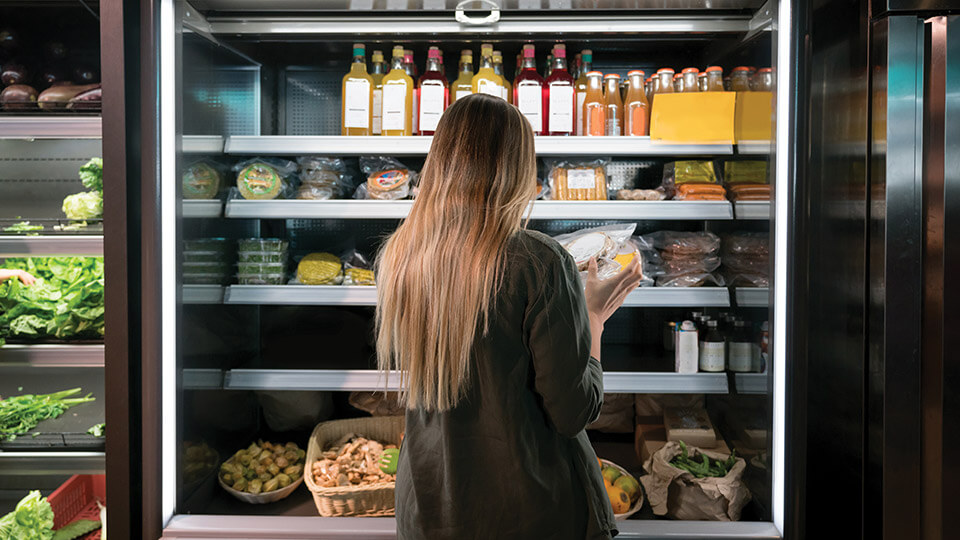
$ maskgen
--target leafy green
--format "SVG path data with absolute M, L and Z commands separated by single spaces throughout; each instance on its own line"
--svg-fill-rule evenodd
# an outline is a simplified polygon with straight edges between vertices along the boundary
M 54 540 L 73 540 L 90 532 L 100 529 L 102 524 L 100 520 L 92 520 L 82 519 L 73 522 L 56 530 L 52 538 Z
M 98 219 L 102 217 L 103 209 L 102 193 L 94 191 L 86 191 L 67 196 L 63 201 L 62 210 L 68 219 L 77 220 Z
M 3 229 L 4 232 L 24 232 L 28 233 L 36 231 L 42 231 L 44 227 L 41 225 L 31 225 L 29 221 L 21 221 Z
M 9 258 L 4 261 L 2 267 L 25 270 L 39 279 L 31 286 L 24 285 L 17 280 L 8 280 L 0 285 L 0 338 L 40 339 L 49 338 L 65 339 L 70 338 L 101 338 L 104 333 L 104 294 L 103 261 L 102 257 L 49 257 L 45 258 Z
M 41 497 L 40 491 L 32 491 L 18 503 L 14 511 L 0 518 L 0 540 L 52 540 L 53 536 L 54 514 L 50 505 L 45 498 Z
M 88 429 L 87 433 L 95 437 L 101 438 L 105 436 L 105 423 L 100 423 L 95 425 Z
M 697 478 L 716 477 L 725 477 L 736 462 L 736 451 L 735 449 L 725 461 L 713 460 L 701 452 L 701 459 L 698 463 L 694 458 L 689 457 L 687 447 L 683 441 L 678 441 L 681 448 L 681 453 L 673 458 L 670 462 L 672 466 L 689 472 Z
M 79 175 L 82 183 L 87 189 L 103 193 L 103 162 L 101 157 L 94 157 L 79 169 Z
M 96 400 L 89 393 L 86 397 L 73 398 L 69 397 L 81 392 L 80 387 L 55 393 L 35 395 L 29 394 L 9 397 L 0 401 L 0 439 L 13 440 L 19 435 L 26 433 L 37 426 L 41 421 L 58 417 L 71 407 Z

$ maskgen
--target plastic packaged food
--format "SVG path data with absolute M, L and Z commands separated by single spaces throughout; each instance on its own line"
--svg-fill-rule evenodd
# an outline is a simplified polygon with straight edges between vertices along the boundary
M 265 200 L 278 198 L 284 190 L 288 183 L 288 178 L 293 175 L 297 168 L 296 164 L 287 160 L 275 158 L 255 158 L 236 164 L 233 168 L 237 173 L 236 185 L 242 197 L 246 199 L 259 200 Z
M 241 253 L 246 252 L 285 251 L 289 245 L 287 241 L 275 238 L 251 238 L 247 239 L 238 240 L 238 248 Z
M 665 199 L 666 195 L 662 188 L 655 189 L 622 189 L 617 191 L 616 198 L 617 200 L 648 201 L 657 201 Z
M 242 251 L 238 253 L 238 261 L 241 263 L 284 263 L 286 260 L 286 252 L 281 250 L 282 251 Z
M 691 232 L 660 231 L 640 237 L 640 241 L 657 249 L 661 260 L 662 273 L 657 277 L 656 285 L 663 287 L 682 287 L 701 286 L 711 284 L 718 286 L 723 285 L 723 279 L 713 273 L 720 265 L 721 260 L 718 255 L 720 247 L 720 238 L 709 232 Z
M 195 251 L 183 251 L 183 259 L 185 263 L 204 263 L 219 262 L 227 265 L 226 255 L 226 251 L 210 250 L 199 250 Z
M 582 162 L 573 162 L 561 161 L 553 163 L 550 169 L 549 178 L 552 200 L 607 200 L 607 181 L 606 166 L 608 160 L 599 159 L 594 161 Z
M 286 283 L 286 276 L 282 273 L 277 274 L 238 274 L 237 276 L 239 285 L 282 285 Z
M 361 170 L 367 175 L 367 182 L 358 188 L 355 198 L 393 200 L 404 199 L 410 195 L 411 184 L 415 176 L 414 172 L 394 158 L 386 157 L 360 157 Z
M 572 256 L 580 272 L 586 272 L 590 258 L 596 258 L 598 265 L 598 277 L 602 280 L 612 276 L 622 270 L 623 266 L 616 258 L 636 228 L 636 223 L 610 225 L 576 231 L 554 237 Z M 638 251 L 634 256 L 640 256 Z
M 341 259 L 343 264 L 344 272 L 343 285 L 364 285 L 368 286 L 375 285 L 375 276 L 369 261 L 359 252 L 355 250 L 350 250 L 342 255 Z
M 324 200 L 342 197 L 344 184 L 345 166 L 342 160 L 338 158 L 306 156 L 297 159 L 299 169 L 300 185 L 297 192 L 296 198 L 301 199 Z
M 725 183 L 729 186 L 740 184 L 768 184 L 767 162 L 763 161 L 726 161 L 724 164 L 724 177 Z
M 215 261 L 211 262 L 183 262 L 183 269 L 184 273 L 198 274 L 213 273 L 228 274 L 230 270 L 230 265 L 221 261 Z
M 229 241 L 225 238 L 203 238 L 205 239 L 184 240 L 184 251 L 218 251 L 223 252 L 227 251 L 229 247 Z
M 301 284 L 308 285 L 333 285 L 340 284 L 343 280 L 343 270 L 340 258 L 330 253 L 312 253 L 305 256 L 299 263 L 297 267 L 297 279 Z
M 206 161 L 198 161 L 188 166 L 185 170 L 182 177 L 182 190 L 184 199 L 211 199 L 216 197 L 221 185 L 221 176 L 217 169 L 214 165 Z
M 726 200 L 726 192 L 721 184 L 712 161 L 677 161 L 665 164 L 663 173 L 662 188 L 672 198 L 680 200 Z
M 285 272 L 285 264 L 281 262 L 279 263 L 267 263 L 245 262 L 240 262 L 238 265 L 238 274 L 281 274 Z
M 763 287 L 768 287 L 770 282 L 769 277 L 770 272 L 769 255 L 769 233 L 758 233 L 744 232 L 723 236 L 723 261 L 724 271 L 730 286 Z

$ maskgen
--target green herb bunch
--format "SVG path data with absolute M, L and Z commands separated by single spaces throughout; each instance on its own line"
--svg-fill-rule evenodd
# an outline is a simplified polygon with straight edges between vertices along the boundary
M 80 393 L 81 387 L 55 393 L 38 395 L 28 394 L 9 397 L 0 401 L 0 439 L 13 440 L 19 435 L 25 434 L 36 427 L 41 421 L 58 417 L 71 407 L 96 400 L 91 395 L 75 398 L 69 397 Z
M 681 453 L 673 458 L 669 463 L 676 468 L 692 473 L 696 478 L 717 477 L 725 477 L 736 463 L 736 453 L 735 449 L 725 461 L 713 460 L 704 454 L 700 453 L 701 461 L 697 461 L 693 458 L 689 457 L 687 447 L 683 441 L 678 441 L 681 448 Z

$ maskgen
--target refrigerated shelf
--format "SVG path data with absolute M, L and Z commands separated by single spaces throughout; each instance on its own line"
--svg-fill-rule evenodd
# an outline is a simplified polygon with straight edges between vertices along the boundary
M 30 256 L 103 256 L 103 237 L 90 235 L 64 235 L 62 236 L 0 236 L 0 254 L 5 257 Z
M 745 201 L 733 203 L 734 209 L 734 215 L 735 219 L 744 220 L 768 220 L 771 218 L 770 209 L 770 202 L 766 201 Z
M 0 366 L 7 365 L 27 365 L 37 367 L 104 367 L 104 344 L 84 344 L 80 345 L 56 344 L 23 345 L 15 344 L 7 344 L 0 348 Z
M 734 378 L 735 391 L 739 394 L 764 394 L 768 393 L 769 387 L 769 375 L 766 373 L 735 373 Z
M 433 136 L 386 137 L 380 136 L 229 136 L 225 142 L 224 153 L 236 155 L 280 155 L 287 156 L 304 154 L 418 156 L 427 155 Z M 733 154 L 733 146 L 720 144 L 659 144 L 651 141 L 649 137 L 607 137 L 557 136 L 557 137 L 535 137 L 536 153 L 541 156 L 708 156 Z
M 740 287 L 734 289 L 734 299 L 738 307 L 768 307 L 770 304 L 770 295 L 769 288 L 752 288 Z
M 540 220 L 727 220 L 734 218 L 731 204 L 724 201 L 538 201 L 532 204 L 531 219 Z M 226 202 L 225 216 L 229 218 L 273 219 L 401 219 L 407 216 L 413 204 L 413 200 L 391 201 L 365 200 L 329 200 L 325 201 L 303 200 L 255 200 L 233 199 Z
M 223 203 L 219 200 L 186 200 L 182 201 L 182 217 L 187 218 L 217 218 L 221 216 L 223 211 Z
M 49 116 L 0 116 L 0 139 L 19 139 L 23 140 L 44 139 L 96 139 L 101 138 L 102 131 L 101 127 L 102 123 L 100 116 L 79 116 L 51 115 Z
M 227 288 L 224 298 L 224 304 L 269 305 L 314 305 L 337 306 L 376 306 L 377 293 L 375 287 L 365 286 L 316 286 L 294 285 L 232 285 Z M 728 289 L 723 287 L 642 287 L 629 293 L 623 305 L 627 307 L 730 307 L 730 298 Z
M 184 304 L 219 304 L 223 303 L 225 287 L 220 285 L 198 285 L 184 284 L 182 290 L 182 299 Z
M 224 146 L 224 138 L 220 136 L 186 135 L 182 137 L 182 149 L 185 154 L 218 154 L 223 152 Z
M 772 151 L 771 141 L 741 141 L 736 146 L 738 155 L 770 155 Z
M 6 452 L 0 451 L 0 476 L 68 475 L 81 474 L 103 474 L 105 470 L 105 452 L 66 452 L 54 451 L 32 452 Z

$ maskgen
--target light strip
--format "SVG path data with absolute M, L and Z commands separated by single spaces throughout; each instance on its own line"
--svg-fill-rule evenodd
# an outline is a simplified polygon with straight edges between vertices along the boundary
M 787 328 L 786 319 L 788 311 L 787 298 L 788 278 L 787 265 L 788 239 L 788 206 L 790 178 L 789 142 L 793 127 L 790 118 L 791 105 L 794 99 L 792 80 L 796 69 L 791 60 L 791 0 L 781 0 L 778 5 L 777 42 L 776 162 L 775 193 L 775 247 L 773 345 L 772 367 L 773 371 L 772 468 L 772 513 L 774 525 L 783 533 L 784 525 L 786 480 L 785 476 L 786 420 L 786 380 L 785 373 L 787 342 Z
M 161 279 L 161 486 L 161 518 L 163 526 L 167 525 L 174 514 L 176 497 L 176 343 L 176 261 L 175 257 L 176 237 L 175 231 L 176 217 L 176 118 L 175 114 L 176 48 L 175 15 L 174 0 L 161 0 L 159 6 L 159 43 L 160 47 L 159 64 L 159 170 Z

